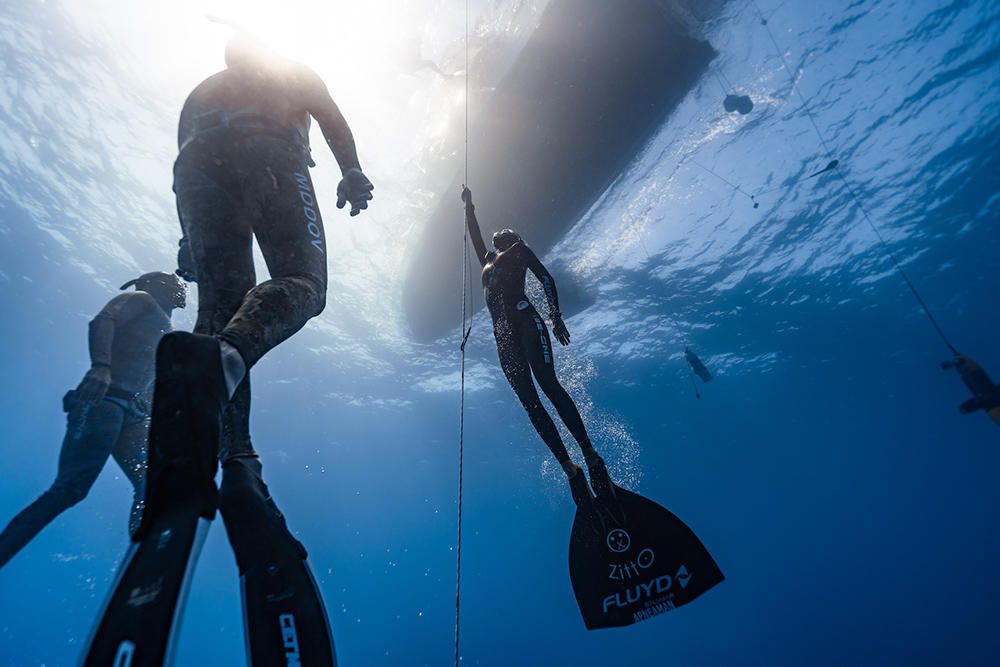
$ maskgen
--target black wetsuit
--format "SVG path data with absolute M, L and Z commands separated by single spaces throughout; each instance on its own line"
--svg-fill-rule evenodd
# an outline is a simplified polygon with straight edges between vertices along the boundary
M 284 520 L 268 493 L 249 434 L 250 395 L 249 369 L 269 350 L 291 336 L 325 308 L 327 281 L 327 253 L 323 225 L 309 173 L 311 162 L 308 141 L 310 115 L 317 119 L 343 170 L 359 167 L 351 132 L 319 77 L 303 65 L 278 62 L 257 68 L 229 68 L 206 79 L 189 95 L 181 113 L 178 136 L 179 154 L 174 167 L 174 188 L 179 216 L 195 267 L 200 303 L 195 333 L 216 335 L 238 349 L 248 370 L 224 412 L 220 456 L 223 466 L 220 506 L 241 572 L 259 549 L 257 534 L 267 521 L 284 535 Z M 256 237 L 270 274 L 270 279 L 257 285 L 251 245 Z
M 487 251 L 472 205 L 466 207 L 466 220 L 477 256 L 483 266 L 482 279 L 485 300 L 492 318 L 501 368 L 536 429 L 559 463 L 569 462 L 569 456 L 552 419 L 543 406 L 535 386 L 535 381 L 555 407 L 561 419 L 583 449 L 588 451 L 592 447 L 582 419 L 575 403 L 556 377 L 552 344 L 546 324 L 525 294 L 526 271 L 530 270 L 539 279 L 545 292 L 550 312 L 558 312 L 558 297 L 554 280 L 531 249 L 521 241 L 502 252 Z
M 1000 424 L 1000 385 L 996 385 L 984 370 L 976 362 L 969 358 L 961 355 L 956 355 L 955 360 L 943 363 L 944 368 L 955 368 L 974 397 L 960 405 L 960 410 L 964 415 L 980 410 L 985 411 L 996 423 Z
M 49 488 L 13 518 L 0 535 L 0 568 L 4 565 L 60 514 L 84 500 L 111 456 L 133 486 L 133 500 L 129 529 L 134 529 L 139 522 L 145 489 L 146 447 L 152 397 L 153 353 L 160 336 L 172 329 L 169 316 L 148 297 L 129 293 L 117 297 L 107 304 L 91 325 L 103 319 L 116 322 L 113 337 L 108 339 L 108 348 L 115 340 L 114 367 L 133 366 L 133 375 L 128 378 L 139 390 L 134 392 L 112 383 L 101 400 L 92 403 L 78 399 L 78 390 L 69 391 L 63 399 L 63 408 L 67 415 L 67 427 L 59 455 L 56 479 Z M 129 301 L 135 309 L 131 318 L 121 316 L 120 308 Z

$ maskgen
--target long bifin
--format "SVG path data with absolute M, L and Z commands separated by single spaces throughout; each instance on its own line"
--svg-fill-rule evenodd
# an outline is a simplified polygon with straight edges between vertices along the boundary
M 210 522 L 201 516 L 200 507 L 164 511 L 152 524 L 141 541 L 132 543 L 120 568 L 111 592 L 85 650 L 81 664 L 85 667 L 158 667 L 172 664 L 173 651 L 189 586 Z
M 155 390 L 149 438 L 145 498 L 142 518 L 132 537 L 132 543 L 84 653 L 84 667 L 158 667 L 171 664 L 172 649 L 187 592 L 205 535 L 218 505 L 218 491 L 214 482 L 225 390 L 217 341 L 211 337 L 174 331 L 163 336 L 157 348 Z
M 308 665 L 312 667 L 336 667 L 337 662 L 328 618 L 319 589 L 306 560 L 289 553 L 285 561 L 250 570 L 240 578 L 244 616 L 248 663 L 255 667 L 274 665 Z
M 615 486 L 613 500 L 596 498 L 591 508 L 581 504 L 574 520 L 569 549 L 570 577 L 584 622 L 588 630 L 623 626 L 642 621 L 691 602 L 725 579 L 724 575 L 700 540 L 679 518 L 658 504 L 639 495 Z

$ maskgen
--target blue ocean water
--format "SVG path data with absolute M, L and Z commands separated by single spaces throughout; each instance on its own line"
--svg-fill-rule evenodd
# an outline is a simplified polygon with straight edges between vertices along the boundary
M 969 396 L 956 376 L 937 367 L 948 356 L 859 210 L 859 200 L 956 345 L 1000 376 L 996 284 L 1000 202 L 1000 5 L 994 2 L 731 2 L 702 29 L 719 54 L 711 69 L 615 183 L 545 260 L 557 280 L 589 296 L 568 321 L 574 343 L 557 351 L 557 363 L 616 479 L 670 508 L 696 530 L 728 578 L 692 605 L 625 629 L 586 633 L 570 589 L 566 548 L 574 508 L 558 471 L 500 375 L 486 317 L 476 315 L 467 369 L 461 655 L 467 665 L 642 664 L 709 665 L 993 665 L 996 660 L 1000 498 L 997 426 L 982 414 L 961 416 L 956 407 Z M 318 150 L 314 173 L 331 243 L 329 304 L 324 314 L 255 368 L 253 432 L 271 490 L 311 556 L 344 665 L 446 665 L 453 658 L 459 359 L 454 338 L 420 346 L 407 338 L 398 297 L 409 245 L 433 204 L 456 193 L 443 193 L 461 125 L 461 84 L 402 67 L 408 32 L 419 31 L 419 49 L 453 71 L 461 70 L 462 18 L 458 3 L 425 1 L 322 8 L 291 2 L 274 22 L 297 25 L 302 59 L 316 65 L 351 122 L 379 197 L 368 216 L 350 220 L 332 207 L 336 165 Z M 0 521 L 6 521 L 51 482 L 64 425 L 59 399 L 86 370 L 86 323 L 125 280 L 144 270 L 170 269 L 178 230 L 169 186 L 176 115 L 188 89 L 219 66 L 224 33 L 204 22 L 204 11 L 240 11 L 225 3 L 153 5 L 14 0 L 0 8 L 0 200 L 1 424 Z M 60 517 L 0 573 L 0 665 L 74 665 L 125 547 L 130 486 L 110 464 L 86 500 Z M 178 665 L 245 665 L 236 567 L 221 526 L 215 524 L 201 558 L 181 630 Z M 544 2 L 472 2 L 477 40 L 512 59 Z M 682 355 L 692 345 L 717 376 L 696 396 Z M 752 115 L 727 115 L 721 103 L 729 86 L 753 96 Z M 804 180 L 833 156 L 855 194 L 835 174 Z M 792 87 L 791 79 L 808 102 L 829 155 Z M 175 319 L 180 328 L 192 326 L 194 305 Z

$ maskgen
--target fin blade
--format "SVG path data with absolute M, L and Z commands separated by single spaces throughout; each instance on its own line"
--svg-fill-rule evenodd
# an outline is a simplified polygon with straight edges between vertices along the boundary
M 106 604 L 99 617 L 81 662 L 83 666 L 129 665 L 135 667 L 170 665 L 173 657 L 173 650 L 190 584 L 210 522 L 200 516 L 196 510 L 165 512 L 151 527 L 142 541 L 134 542 L 120 568 Z
M 606 520 L 599 525 L 594 523 L 595 514 L 578 512 L 574 522 L 569 551 L 570 576 L 584 623 L 589 630 L 629 625 L 647 619 L 691 602 L 724 580 L 724 575 L 698 537 L 677 517 L 661 506 L 639 495 L 616 487 L 620 522 Z
M 240 578 L 248 662 L 253 665 L 303 664 L 318 667 L 336 667 L 337 663 L 332 634 L 321 593 L 307 562 L 296 557 L 291 557 L 277 567 L 259 568 L 248 572 Z

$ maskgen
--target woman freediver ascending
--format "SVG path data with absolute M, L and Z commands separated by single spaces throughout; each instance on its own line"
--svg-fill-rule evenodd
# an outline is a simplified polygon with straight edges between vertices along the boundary
M 493 236 L 493 250 L 487 250 L 477 219 L 470 189 L 463 188 L 462 199 L 465 204 L 466 222 L 476 255 L 483 267 L 482 279 L 485 301 L 492 318 L 500 365 L 513 390 L 526 410 L 533 425 L 567 475 L 574 500 L 579 504 L 591 498 L 582 469 L 572 462 L 552 419 L 543 406 L 535 386 L 536 381 L 555 407 L 561 419 L 580 446 L 589 472 L 591 485 L 598 498 L 611 498 L 615 494 L 604 462 L 594 449 L 576 405 L 557 378 L 551 342 L 546 324 L 525 294 L 526 271 L 530 270 L 542 284 L 548 304 L 554 335 L 562 345 L 570 344 L 570 335 L 562 319 L 554 280 L 537 257 L 516 232 L 506 228 Z

